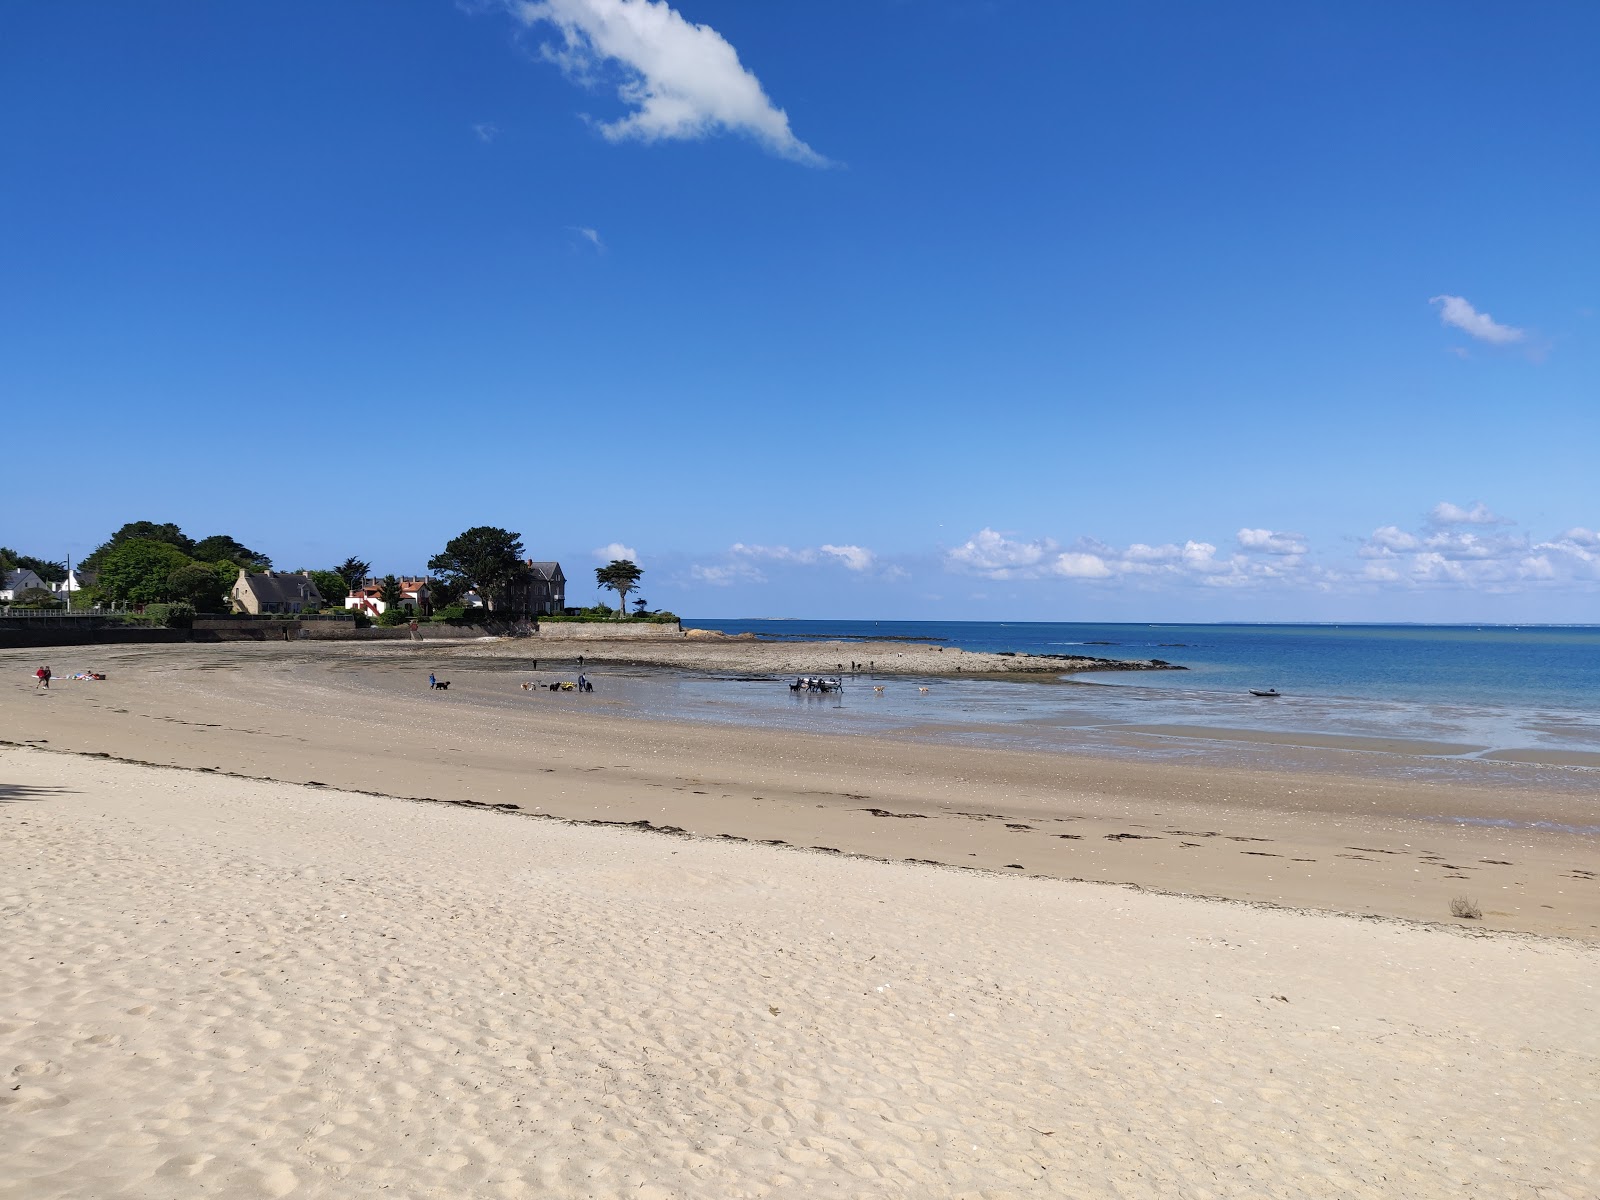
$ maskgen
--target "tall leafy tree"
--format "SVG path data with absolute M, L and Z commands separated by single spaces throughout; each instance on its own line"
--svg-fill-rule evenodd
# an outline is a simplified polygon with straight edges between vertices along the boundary
M 223 610 L 226 587 L 212 563 L 187 562 L 171 571 L 168 575 L 166 600 L 188 602 L 199 612 L 215 612 Z
M 476 590 L 490 611 L 503 611 L 512 607 L 519 592 L 526 584 L 529 572 L 523 560 L 523 546 L 518 533 L 495 527 L 482 526 L 469 529 L 449 541 L 443 551 L 429 560 L 428 568 L 442 579 L 448 587 L 457 591 Z
M 345 594 L 355 591 L 368 576 L 371 569 L 370 563 L 352 556 L 334 568 L 332 572 L 342 578 L 347 589 Z
M 622 615 L 626 615 L 626 594 L 636 587 L 643 572 L 639 564 L 627 559 L 615 559 L 604 566 L 594 569 L 599 587 L 616 591 L 619 597 L 619 609 Z
M 194 543 L 184 535 L 179 527 L 172 523 L 159 524 L 147 521 L 134 521 L 122 526 L 82 561 L 81 566 L 91 569 L 98 569 L 109 552 L 127 542 L 137 540 L 160 542 L 174 547 L 187 557 L 193 551 Z
M 345 597 L 353 590 L 342 573 L 338 571 L 312 569 L 306 572 L 316 584 L 325 604 L 336 606 L 340 606 Z
M 123 542 L 107 551 L 99 563 L 98 591 L 107 599 L 118 602 L 138 604 L 163 602 L 169 598 L 172 578 L 179 569 L 195 564 L 182 551 L 168 542 L 149 539 L 136 538 Z
M 189 553 L 198 561 L 207 562 L 227 561 L 243 567 L 254 567 L 259 570 L 270 569 L 272 562 L 269 557 L 245 546 L 230 536 L 218 534 L 207 537 L 194 544 Z
M 391 573 L 382 578 L 380 586 L 380 598 L 384 603 L 386 610 L 393 610 L 398 608 L 403 600 L 403 592 L 398 578 Z

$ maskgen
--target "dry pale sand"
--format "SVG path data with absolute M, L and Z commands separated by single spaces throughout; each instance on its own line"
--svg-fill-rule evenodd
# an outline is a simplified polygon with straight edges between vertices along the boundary
M 8 941 L 0 969 L 0 1197 L 524 1196 L 611 1198 L 858 1197 L 1592 1197 L 1600 1191 L 1600 1041 L 1595 948 L 1568 940 L 1484 934 L 562 824 L 512 814 L 0 748 L 0 901 Z
M 520 692 L 518 671 L 495 655 L 447 657 L 441 648 L 237 645 L 86 648 L 56 656 L 59 673 L 93 663 L 110 675 L 100 683 L 59 682 L 49 695 L 35 694 L 20 658 L 0 656 L 0 739 L 61 750 L 400 796 L 520 805 L 523 810 L 579 820 L 652 823 L 702 834 L 1064 879 L 1085 879 L 1281 905 L 1448 922 L 1450 901 L 1462 894 L 1479 902 L 1486 928 L 1600 938 L 1600 878 L 1592 788 L 1559 791 L 1528 784 L 1529 767 L 1483 763 L 1481 786 L 1416 782 L 1334 768 L 1353 757 L 1320 750 L 1304 769 L 1223 768 L 1212 763 L 1135 762 L 863 736 L 827 736 L 625 716 L 630 678 L 604 674 L 600 694 L 582 697 Z M 454 681 L 447 694 L 426 691 L 430 663 Z

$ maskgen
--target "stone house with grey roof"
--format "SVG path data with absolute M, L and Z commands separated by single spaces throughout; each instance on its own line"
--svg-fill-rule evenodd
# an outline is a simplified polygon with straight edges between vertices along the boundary
M 538 615 L 556 615 L 563 612 L 565 605 L 565 577 L 559 562 L 526 560 L 528 571 L 528 599 L 524 611 Z
M 297 613 L 320 608 L 324 601 L 315 583 L 308 574 L 270 571 L 254 573 L 241 568 L 238 577 L 229 594 L 236 611 L 253 614 Z

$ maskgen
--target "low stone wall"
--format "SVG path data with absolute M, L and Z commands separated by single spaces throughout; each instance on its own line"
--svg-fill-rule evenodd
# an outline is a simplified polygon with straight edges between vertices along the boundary
M 682 638 L 682 630 L 679 622 L 663 623 L 637 622 L 546 622 L 539 623 L 538 636 L 543 640 L 653 640 Z
M 17 628 L 23 622 L 15 622 L 0 629 L 0 650 L 95 645 L 178 643 L 190 640 L 188 630 L 141 626 L 109 625 L 86 625 L 74 627 L 58 625 Z
M 422 621 L 414 634 L 408 626 L 355 628 L 351 625 L 326 623 L 334 628 L 324 630 L 321 623 L 306 623 L 298 635 L 301 640 L 383 641 L 388 640 L 404 641 L 469 640 L 492 636 L 503 636 L 512 632 L 511 627 L 462 626 Z

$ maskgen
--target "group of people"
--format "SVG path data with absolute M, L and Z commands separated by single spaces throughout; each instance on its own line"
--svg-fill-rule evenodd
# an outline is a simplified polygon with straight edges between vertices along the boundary
M 842 689 L 842 680 L 838 678 L 830 679 L 818 677 L 801 677 L 790 685 L 790 691 L 795 692 L 801 691 L 826 693 Z

